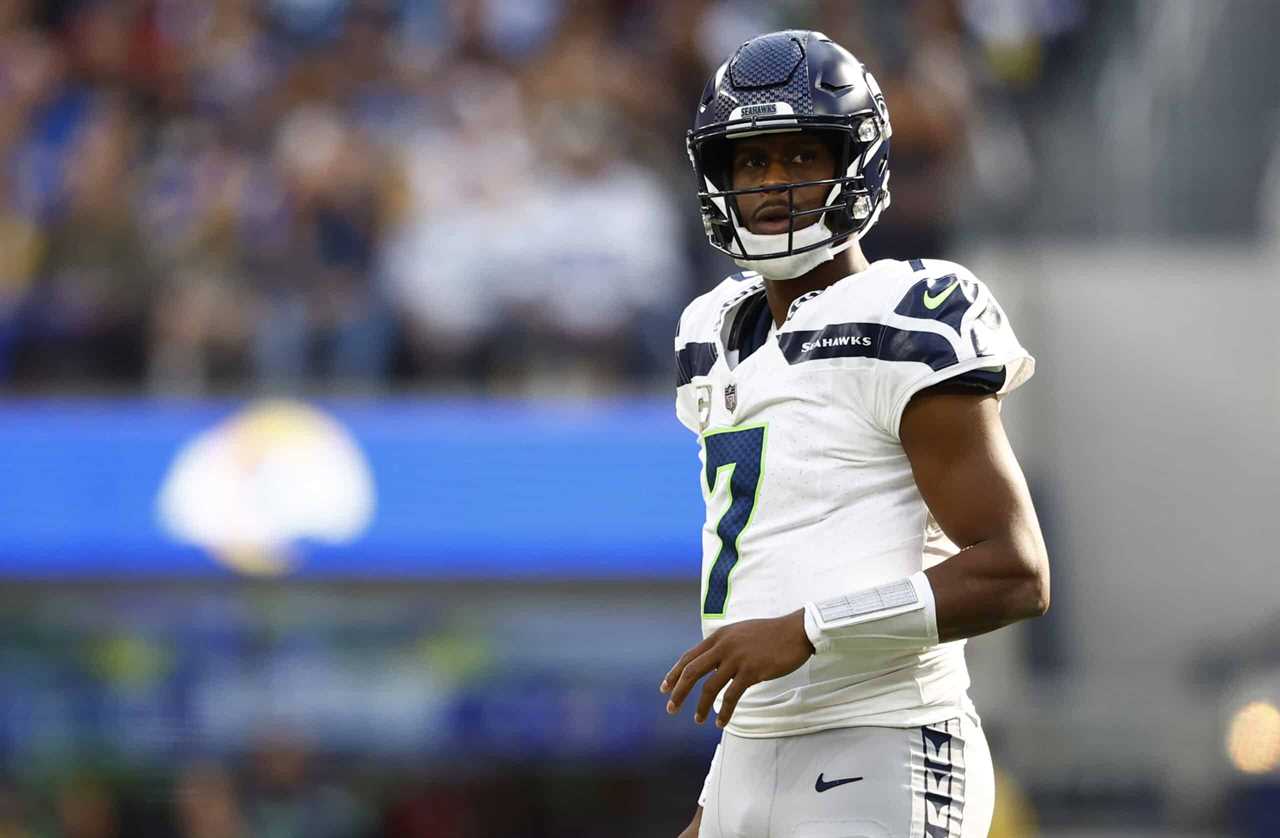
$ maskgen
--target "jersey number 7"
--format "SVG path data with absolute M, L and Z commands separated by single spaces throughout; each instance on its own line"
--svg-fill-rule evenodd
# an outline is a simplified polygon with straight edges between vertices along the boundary
M 767 437 L 767 425 L 761 424 L 713 431 L 704 434 L 705 474 L 709 496 L 714 496 L 722 483 L 727 482 L 730 501 L 715 529 L 721 546 L 708 575 L 702 611 L 704 618 L 724 618 L 731 574 L 739 559 L 738 540 L 753 518 L 763 477 L 763 461 Z M 721 476 L 725 472 L 728 476 L 722 481 Z

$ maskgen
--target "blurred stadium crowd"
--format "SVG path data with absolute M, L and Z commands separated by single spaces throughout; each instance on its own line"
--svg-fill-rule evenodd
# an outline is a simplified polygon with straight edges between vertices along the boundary
M 82 0 L 1 0 L 0 15 L 0 384 L 9 391 L 146 388 L 154 392 L 204 392 L 230 389 L 448 387 L 513 392 L 598 391 L 668 382 L 671 324 L 691 294 L 728 270 L 703 244 L 683 142 L 693 103 L 711 69 L 750 34 L 790 24 L 821 28 L 872 65 L 889 98 L 894 122 L 893 207 L 867 245 L 872 255 L 945 254 L 951 222 L 984 194 L 966 188 L 967 204 L 955 205 L 956 183 L 981 180 L 985 163 L 969 154 L 966 136 L 1000 123 L 974 114 L 1034 107 L 1048 66 L 1089 16 L 1085 2 L 730 2 L 726 0 Z M 1018 145 L 1002 144 L 999 189 L 1017 189 Z

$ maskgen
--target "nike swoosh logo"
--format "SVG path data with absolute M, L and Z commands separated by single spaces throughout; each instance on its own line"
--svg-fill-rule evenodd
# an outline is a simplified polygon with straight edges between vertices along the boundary
M 820 773 L 815 783 L 815 790 L 820 793 L 845 784 L 861 781 L 863 777 L 854 777 L 841 779 L 830 781 L 824 781 L 823 773 Z
M 924 291 L 923 300 L 926 309 L 932 310 L 937 309 L 956 288 L 959 284 L 958 278 L 953 280 L 947 288 L 939 294 L 931 296 L 927 289 Z

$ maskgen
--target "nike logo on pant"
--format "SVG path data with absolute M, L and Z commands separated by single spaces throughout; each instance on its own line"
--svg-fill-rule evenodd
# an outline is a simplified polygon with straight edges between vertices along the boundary
M 842 785 L 859 781 L 863 779 L 862 777 L 854 777 L 841 779 L 830 781 L 825 781 L 822 773 L 820 773 L 815 783 L 815 791 L 820 793 Z

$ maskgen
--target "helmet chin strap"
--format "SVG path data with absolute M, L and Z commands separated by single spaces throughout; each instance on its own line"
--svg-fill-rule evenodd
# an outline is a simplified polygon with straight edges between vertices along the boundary
M 787 280 L 801 276 L 847 249 L 853 244 L 855 237 L 851 236 L 841 243 L 821 247 L 805 252 L 765 259 L 754 259 L 734 257 L 734 262 L 740 267 L 758 272 L 768 280 Z M 747 252 L 766 253 L 786 250 L 788 246 L 788 234 L 754 234 L 741 225 L 735 224 L 736 231 Z M 831 237 L 832 233 L 823 221 L 819 222 L 792 232 L 792 249 L 800 249 Z

